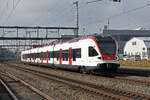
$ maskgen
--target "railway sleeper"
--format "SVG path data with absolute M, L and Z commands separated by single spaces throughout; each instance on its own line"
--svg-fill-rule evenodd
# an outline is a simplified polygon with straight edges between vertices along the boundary
M 83 74 L 85 74 L 89 72 L 85 66 L 80 66 L 79 68 L 79 72 Z

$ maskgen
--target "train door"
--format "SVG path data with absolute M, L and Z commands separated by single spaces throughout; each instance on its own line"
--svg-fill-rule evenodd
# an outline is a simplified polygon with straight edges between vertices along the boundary
M 69 48 L 69 64 L 72 65 L 72 48 Z
M 88 48 L 88 61 L 89 65 L 94 65 L 96 61 L 97 63 L 99 61 L 98 57 L 98 53 L 95 48 L 96 47 L 90 46 Z
M 62 49 L 60 49 L 59 52 L 59 64 L 62 64 Z

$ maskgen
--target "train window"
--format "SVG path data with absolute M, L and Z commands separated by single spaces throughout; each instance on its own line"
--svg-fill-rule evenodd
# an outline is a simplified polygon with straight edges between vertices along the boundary
M 55 58 L 56 52 L 57 51 L 53 51 L 53 58 Z
M 64 61 L 68 61 L 68 50 L 64 50 L 62 53 L 63 62 Z
M 32 55 L 32 60 L 34 58 L 34 54 L 30 54 Z
M 51 56 L 51 52 L 48 52 L 48 58 L 50 61 Z
M 49 56 L 49 60 L 51 58 L 53 58 L 53 52 L 48 52 Z
M 25 55 L 23 55 L 23 59 L 25 59 Z
M 115 54 L 116 50 L 116 48 L 115 41 L 113 40 L 98 40 L 97 43 L 98 41 L 98 45 L 100 49 L 102 54 L 110 54 L 108 55 L 112 54 Z
M 59 52 L 57 51 L 53 51 L 51 55 L 51 58 L 57 58 L 58 61 L 59 58 Z
M 38 58 L 38 53 L 36 53 L 35 56 L 35 58 Z
M 77 58 L 81 58 L 81 48 L 79 49 L 75 49 L 76 57 Z
M 39 55 L 39 53 L 37 53 L 36 56 L 36 58 L 40 58 Z
M 41 53 L 38 54 L 40 55 L 38 55 L 41 60 Z
M 61 52 L 57 51 L 56 50 L 56 54 L 57 62 L 59 59 L 59 53 Z
M 33 57 L 31 56 L 33 55 L 29 54 L 30 59 Z
M 81 58 L 81 48 L 77 49 L 73 49 L 73 58 Z
M 34 58 L 34 54 L 32 52 L 31 56 L 33 60 Z
M 89 57 L 93 57 L 98 55 L 97 51 L 92 47 L 89 47 Z
M 47 56 L 47 52 L 44 52 L 43 59 L 46 60 Z
M 63 50 L 62 53 L 62 60 L 65 61 L 65 54 Z
M 81 48 L 77 49 L 73 49 L 73 55 L 72 58 L 73 56 L 73 61 L 76 61 L 76 58 L 81 58 Z
M 35 57 L 37 60 L 37 53 L 35 53 Z
M 66 61 L 68 61 L 69 55 L 69 51 L 67 50 L 66 49 L 65 54 Z

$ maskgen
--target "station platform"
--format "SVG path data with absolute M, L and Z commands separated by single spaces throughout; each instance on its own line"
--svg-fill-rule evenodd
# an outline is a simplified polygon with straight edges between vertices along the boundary
M 120 66 L 119 70 L 118 68 L 118 73 L 132 74 L 143 76 L 147 76 L 150 77 L 150 67 L 141 67 L 127 66 Z

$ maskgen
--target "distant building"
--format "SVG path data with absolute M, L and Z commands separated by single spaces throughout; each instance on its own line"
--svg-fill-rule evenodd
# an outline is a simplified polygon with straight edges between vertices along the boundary
M 140 57 L 142 58 L 146 56 L 150 56 L 150 37 L 135 37 L 131 39 L 127 42 L 126 43 L 124 49 L 124 55 L 133 56 L 138 55 L 142 56 Z
M 15 54 L 13 52 L 8 50 L 9 49 L 3 48 L 0 47 L 0 61 L 2 59 L 6 59 L 13 58 L 14 60 Z
M 131 38 L 136 37 L 150 37 L 150 30 L 105 30 L 104 28 L 103 33 L 104 37 L 106 35 L 107 36 L 111 36 L 118 41 L 119 50 L 119 54 L 123 54 L 123 49 L 125 45 L 125 43 L 131 39 Z

